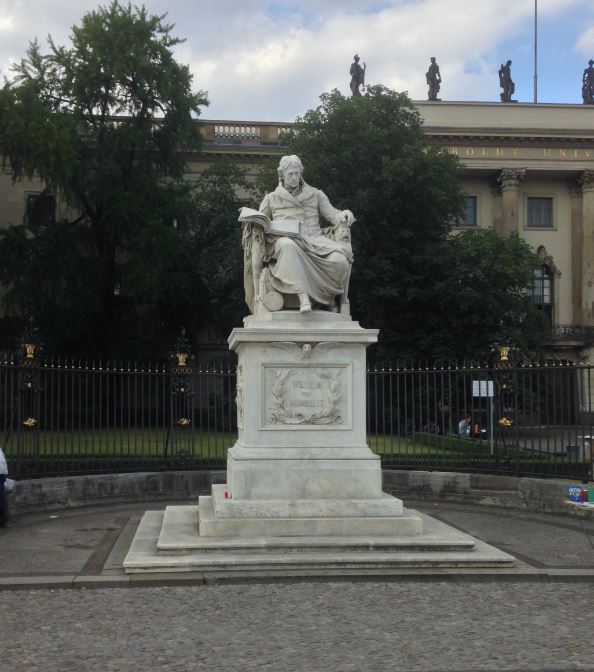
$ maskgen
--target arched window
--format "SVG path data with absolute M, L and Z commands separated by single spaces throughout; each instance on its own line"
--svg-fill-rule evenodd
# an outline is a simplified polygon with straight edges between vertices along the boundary
M 533 304 L 543 310 L 549 321 L 552 325 L 553 319 L 554 296 L 553 289 L 553 285 L 554 273 L 548 265 L 544 264 L 534 270 L 533 281 L 527 292 Z

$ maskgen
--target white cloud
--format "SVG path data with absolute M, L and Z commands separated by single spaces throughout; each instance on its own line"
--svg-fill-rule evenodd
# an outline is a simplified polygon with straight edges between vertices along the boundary
M 594 24 L 581 33 L 575 45 L 575 49 L 584 56 L 589 59 L 594 57 Z
M 270 17 L 261 20 L 262 31 L 253 40 L 246 38 L 221 45 L 214 70 L 203 72 L 196 66 L 197 78 L 210 92 L 212 104 L 207 116 L 222 117 L 225 109 L 232 118 L 263 119 L 290 118 L 316 104 L 318 92 L 336 87 L 348 93 L 348 70 L 353 54 L 356 50 L 368 64 L 368 83 L 381 82 L 398 90 L 407 90 L 413 98 L 424 99 L 426 95 L 425 73 L 431 55 L 436 55 L 444 79 L 442 93 L 447 99 L 499 99 L 497 70 L 508 54 L 499 50 L 498 45 L 517 36 L 530 25 L 534 5 L 533 0 L 476 1 L 470 10 L 466 0 L 421 0 L 416 2 L 385 3 L 375 12 L 368 14 L 358 11 L 362 4 L 348 3 L 347 11 L 324 11 L 312 25 L 296 21 L 291 30 L 279 31 Z M 540 16 L 551 16 L 583 5 L 583 0 L 541 0 Z M 312 1 L 301 4 L 310 10 L 322 4 Z M 531 45 L 531 33 L 527 34 L 527 46 Z
M 6 14 L 0 17 L 0 34 L 15 30 L 17 23 L 16 17 L 14 15 Z
M 209 118 L 259 120 L 289 120 L 316 104 L 320 92 L 336 87 L 348 94 L 350 64 L 355 51 L 368 63 L 368 83 L 383 83 L 398 90 L 407 90 L 413 98 L 426 99 L 425 73 L 431 56 L 436 56 L 443 76 L 442 96 L 446 99 L 497 100 L 499 96 L 497 73 L 500 63 L 510 57 L 506 47 L 510 40 L 526 35 L 526 53 L 529 58 L 534 0 L 444 0 L 377 0 L 367 3 L 360 0 L 277 0 L 269 2 L 258 0 L 202 0 L 198 3 L 187 3 L 182 0 L 144 0 L 150 13 L 168 12 L 168 21 L 177 24 L 174 33 L 188 40 L 177 48 L 177 57 L 191 66 L 197 88 L 208 90 L 212 106 L 204 112 Z M 28 23 L 32 3 L 21 0 L 0 0 L 0 16 L 14 16 L 18 27 L 0 42 L 0 68 L 5 71 L 8 60 L 22 57 L 28 39 L 51 33 L 59 44 L 66 42 L 71 25 L 78 23 L 83 13 L 97 6 L 94 0 L 36 0 L 35 5 L 35 24 Z M 539 15 L 544 19 L 571 14 L 589 8 L 590 0 L 539 0 Z M 594 27 L 581 35 L 577 48 L 584 51 L 594 43 Z

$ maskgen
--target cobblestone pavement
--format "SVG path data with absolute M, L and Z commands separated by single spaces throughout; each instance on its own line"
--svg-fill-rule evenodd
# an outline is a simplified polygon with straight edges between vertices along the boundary
M 103 564 L 128 521 L 138 521 L 146 509 L 165 509 L 166 502 L 158 502 L 72 509 L 18 516 L 5 528 L 0 529 L 0 577 L 77 574 L 88 575 L 101 573 Z M 536 569 L 543 567 L 594 570 L 594 520 L 575 517 L 450 503 L 406 502 L 407 506 L 420 510 L 436 518 L 511 554 Z
M 419 580 L 408 582 L 401 577 L 399 581 L 304 581 L 269 583 L 244 582 L 186 587 L 166 586 L 99 589 L 27 590 L 0 593 L 0 672 L 129 672 L 157 670 L 224 672 L 347 672 L 351 671 L 462 672 L 557 672 L 594 671 L 594 584 L 590 581 L 529 581 Z M 137 504 L 18 517 L 0 535 L 0 577 L 49 575 L 75 572 L 81 575 L 99 574 L 126 523 L 138 519 L 147 506 Z M 532 567 L 551 567 L 585 571 L 594 567 L 594 521 L 562 516 L 449 504 L 418 503 L 418 508 L 517 556 Z
M 397 583 L 371 582 L 309 582 L 92 590 L 35 590 L 4 594 L 0 623 L 1 640 L 0 669 L 10 672 L 129 672 L 152 670 L 244 672 L 256 671 L 293 672 L 404 671 L 408 672 L 545 671 L 594 670 L 593 588 L 588 584 L 429 582 Z

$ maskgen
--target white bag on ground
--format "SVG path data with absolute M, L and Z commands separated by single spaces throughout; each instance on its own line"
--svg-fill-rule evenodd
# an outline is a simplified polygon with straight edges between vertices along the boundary
M 16 481 L 12 479 L 8 478 L 5 480 L 4 487 L 6 492 L 12 492 L 15 488 L 16 485 Z

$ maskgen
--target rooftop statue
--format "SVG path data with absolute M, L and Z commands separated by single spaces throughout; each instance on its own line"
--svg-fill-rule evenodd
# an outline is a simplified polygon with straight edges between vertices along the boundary
M 584 71 L 582 79 L 582 96 L 584 104 L 594 104 L 594 60 L 590 59 L 588 62 L 588 67 Z
M 518 102 L 511 99 L 515 91 L 515 85 L 511 78 L 511 67 L 512 61 L 508 60 L 506 64 L 502 64 L 498 72 L 499 76 L 500 86 L 503 90 L 500 95 L 501 99 L 501 102 Z
M 440 90 L 441 79 L 440 70 L 435 57 L 430 57 L 431 62 L 428 70 L 426 74 L 426 80 L 429 87 L 428 92 L 428 100 L 432 101 L 440 100 L 436 97 Z
M 350 67 L 350 76 L 351 74 L 350 88 L 353 96 L 361 96 L 359 89 L 365 82 L 365 75 L 366 65 L 365 62 L 362 68 L 359 64 L 360 57 L 356 53 L 353 62 Z
M 238 221 L 243 223 L 244 279 L 246 302 L 253 314 L 294 308 L 305 314 L 315 308 L 348 314 L 348 285 L 353 258 L 351 246 L 350 227 L 355 220 L 351 210 L 336 210 L 323 192 L 307 184 L 303 179 L 303 166 L 298 156 L 282 156 L 278 169 L 279 183 L 276 189 L 264 197 L 258 211 L 243 207 Z M 320 216 L 328 221 L 329 226 L 321 227 Z

